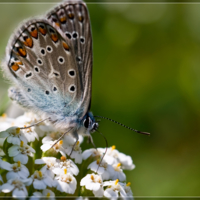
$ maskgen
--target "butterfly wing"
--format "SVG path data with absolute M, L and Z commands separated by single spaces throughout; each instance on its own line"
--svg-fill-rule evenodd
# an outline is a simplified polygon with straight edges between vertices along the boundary
M 79 118 L 85 113 L 86 108 L 81 111 L 80 107 L 84 101 L 86 93 L 85 93 L 84 88 L 90 82 L 86 81 L 86 85 L 83 85 L 83 76 L 76 59 L 76 54 L 74 45 L 70 39 L 65 36 L 61 30 L 59 30 L 52 24 L 46 20 L 32 20 L 27 22 L 22 26 L 20 28 L 10 40 L 6 50 L 6 56 L 4 69 L 9 79 L 13 82 L 15 87 L 10 89 L 10 97 L 26 108 L 31 109 L 42 114 L 44 114 L 49 117 L 55 122 L 62 122 L 66 125 L 66 119 L 72 121 L 72 119 Z
M 91 101 L 91 92 L 92 70 L 92 39 L 90 23 L 89 14 L 85 3 L 81 1 L 66 1 L 56 7 L 51 11 L 47 15 L 47 19 L 55 26 L 62 31 L 71 42 L 72 46 L 73 46 L 76 57 L 78 69 L 81 73 L 81 84 L 83 91 L 83 96 L 81 101 L 77 110 L 77 115 L 78 113 L 81 119 L 86 113 L 89 109 Z

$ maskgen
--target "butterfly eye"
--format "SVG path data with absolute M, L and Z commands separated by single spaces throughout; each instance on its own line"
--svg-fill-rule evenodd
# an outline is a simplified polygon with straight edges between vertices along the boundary
M 29 92 L 31 92 L 31 89 L 29 88 L 26 90 Z
M 86 128 L 90 127 L 91 121 L 90 117 L 86 117 L 86 118 L 83 122 L 84 127 Z

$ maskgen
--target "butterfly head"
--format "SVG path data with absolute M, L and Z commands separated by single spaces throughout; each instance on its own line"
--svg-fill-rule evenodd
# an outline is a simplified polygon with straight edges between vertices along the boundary
M 98 128 L 99 125 L 98 124 L 95 120 L 95 119 L 92 113 L 90 112 L 88 112 L 84 117 L 82 120 L 82 125 L 91 133 L 95 132 Z

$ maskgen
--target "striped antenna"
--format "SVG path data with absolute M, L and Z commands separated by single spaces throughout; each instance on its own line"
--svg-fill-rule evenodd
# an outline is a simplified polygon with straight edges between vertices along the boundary
M 150 133 L 146 132 L 139 131 L 135 129 L 129 127 L 123 124 L 109 118 L 101 116 L 93 116 L 95 117 L 105 119 L 117 124 L 122 126 L 123 127 L 124 127 L 130 130 L 141 134 L 150 135 Z

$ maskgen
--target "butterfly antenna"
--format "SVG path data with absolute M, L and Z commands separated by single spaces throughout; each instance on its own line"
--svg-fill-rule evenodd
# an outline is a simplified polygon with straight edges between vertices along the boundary
M 102 135 L 106 143 L 106 148 L 105 152 L 104 152 L 102 157 L 99 163 L 96 173 L 97 173 L 98 169 L 99 169 L 100 165 L 102 162 L 104 157 L 105 157 L 108 147 L 108 143 L 106 137 L 100 132 L 101 131 L 95 130 Z
M 123 127 L 124 127 L 130 130 L 141 134 L 150 135 L 150 133 L 146 132 L 139 131 L 135 129 L 131 128 L 127 126 L 112 119 L 106 117 L 100 116 L 93 116 L 95 117 L 105 119 L 112 122 L 122 126 Z
M 19 128 L 21 129 L 27 129 L 37 125 L 43 122 L 44 122 L 44 121 L 49 119 L 49 117 L 45 119 L 30 125 L 31 126 L 21 127 Z

